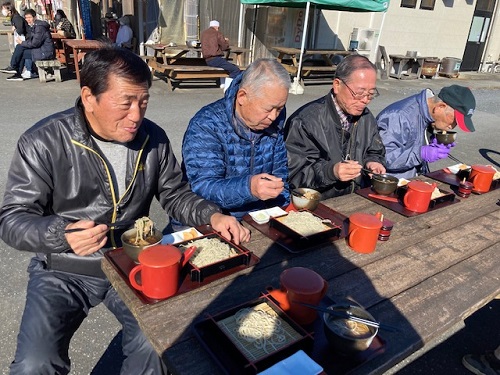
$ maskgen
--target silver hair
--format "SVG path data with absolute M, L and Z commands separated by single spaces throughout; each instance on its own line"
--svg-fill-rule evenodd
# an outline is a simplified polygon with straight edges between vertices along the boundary
M 263 87 L 270 84 L 280 86 L 289 90 L 291 84 L 290 75 L 282 65 L 276 59 L 270 58 L 261 58 L 254 61 L 246 70 L 243 75 L 240 88 L 244 88 L 255 95 L 259 95 Z

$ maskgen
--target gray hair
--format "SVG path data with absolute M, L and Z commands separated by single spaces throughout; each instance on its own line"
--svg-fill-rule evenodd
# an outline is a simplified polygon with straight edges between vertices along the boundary
M 243 75 L 240 88 L 244 88 L 255 95 L 259 95 L 259 94 L 264 86 L 271 84 L 280 86 L 289 90 L 291 84 L 290 75 L 282 65 L 276 59 L 270 58 L 261 58 L 254 61 L 246 70 Z
M 365 69 L 370 69 L 376 72 L 377 70 L 376 66 L 366 57 L 358 54 L 347 55 L 338 65 L 334 77 L 344 81 L 348 81 L 350 77 L 355 71 Z

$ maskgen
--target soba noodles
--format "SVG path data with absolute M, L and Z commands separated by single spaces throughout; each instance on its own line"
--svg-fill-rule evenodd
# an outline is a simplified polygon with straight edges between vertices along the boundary
M 369 337 L 371 334 L 370 328 L 365 324 L 353 321 L 346 319 L 330 319 L 328 323 L 332 330 L 333 330 L 340 335 L 346 337 L 351 337 L 358 338 Z
M 202 239 L 191 241 L 188 244 L 180 246 L 185 249 L 192 246 L 196 246 L 196 250 L 190 260 L 192 264 L 198 267 L 202 267 L 234 256 L 238 254 L 236 251 L 227 244 L 221 241 L 217 238 L 202 238 Z
M 272 314 L 262 310 L 258 310 L 254 308 L 243 308 L 234 315 L 235 320 L 238 326 L 237 331 L 239 338 L 252 344 L 256 349 L 261 349 L 266 353 L 268 353 L 278 346 L 282 345 L 286 339 L 285 331 L 277 314 Z
M 294 211 L 290 211 L 288 215 L 280 219 L 280 221 L 291 229 L 303 236 L 307 236 L 321 232 L 331 229 L 321 221 L 323 220 L 309 212 L 304 211 L 300 212 Z
M 143 246 L 152 244 L 147 240 L 148 237 L 152 237 L 154 233 L 154 224 L 152 220 L 147 217 L 143 217 L 136 220 L 134 227 L 136 230 L 136 235 L 135 240 L 131 241 L 132 245 Z

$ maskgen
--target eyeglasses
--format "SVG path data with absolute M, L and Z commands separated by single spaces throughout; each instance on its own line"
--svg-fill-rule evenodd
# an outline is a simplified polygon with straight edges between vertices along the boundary
M 380 95 L 377 89 L 376 88 L 366 93 L 357 93 L 352 90 L 343 79 L 338 78 L 348 89 L 352 95 L 354 99 L 358 100 L 362 100 L 366 97 L 368 100 L 372 100 L 372 99 L 377 97 Z

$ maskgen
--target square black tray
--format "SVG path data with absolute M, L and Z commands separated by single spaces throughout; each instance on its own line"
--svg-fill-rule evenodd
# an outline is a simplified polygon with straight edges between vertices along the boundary
M 225 374 L 256 374 L 271 366 L 277 362 L 290 356 L 300 349 L 310 353 L 313 346 L 313 337 L 289 317 L 270 299 L 265 295 L 257 299 L 235 307 L 213 316 L 208 315 L 206 319 L 196 322 L 193 327 L 195 335 L 204 347 L 216 362 Z M 261 303 L 265 303 L 275 311 L 282 320 L 289 324 L 294 331 L 299 334 L 300 338 L 275 351 L 256 360 L 252 360 L 248 358 L 219 326 L 217 322 L 233 315 L 242 308 L 255 306 Z
M 327 239 L 333 237 L 339 237 L 342 227 L 337 225 L 333 223 L 324 223 L 325 226 L 329 228 L 317 233 L 306 236 L 302 235 L 291 228 L 282 222 L 281 218 L 285 217 L 286 215 L 274 218 L 273 216 L 270 220 L 270 227 L 276 228 L 290 237 L 297 241 L 306 241 L 312 243 L 319 243 L 323 242 Z M 326 219 L 308 210 L 300 210 L 297 212 L 307 212 L 320 219 L 323 220 Z
M 241 246 L 236 245 L 228 241 L 218 233 L 214 232 L 194 239 L 184 241 L 176 244 L 175 246 L 179 248 L 183 251 L 181 247 L 184 246 L 188 247 L 193 241 L 200 240 L 205 238 L 210 239 L 216 238 L 223 243 L 231 247 L 238 254 L 231 257 L 199 268 L 190 261 L 189 262 L 191 280 L 200 282 L 204 280 L 205 278 L 242 265 L 248 266 L 251 256 L 251 252 Z

